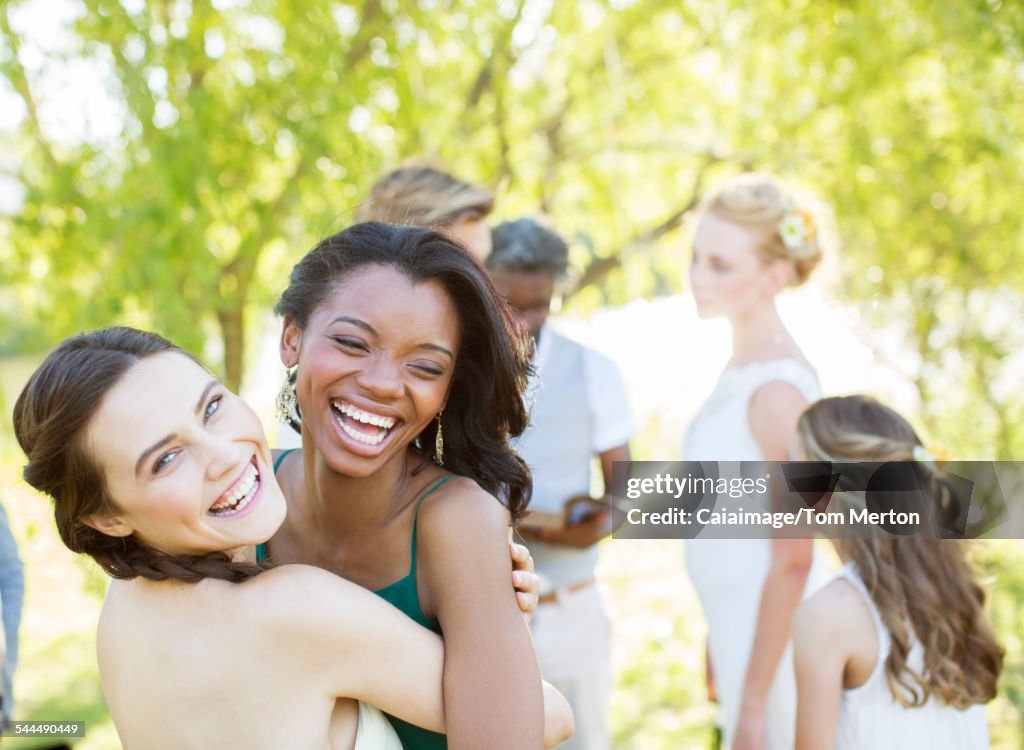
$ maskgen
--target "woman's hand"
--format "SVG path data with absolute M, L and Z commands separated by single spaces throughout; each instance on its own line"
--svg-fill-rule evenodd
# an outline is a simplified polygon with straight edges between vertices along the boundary
M 544 743 L 545 750 L 555 747 L 571 737 L 575 728 L 574 717 L 570 706 L 565 698 L 549 683 L 543 682 L 545 718 Z
M 765 727 L 763 705 L 759 707 L 744 706 L 741 712 L 737 726 L 735 736 L 731 745 L 732 750 L 761 750 L 764 744 L 764 735 Z
M 510 553 L 513 565 L 512 580 L 516 596 L 517 603 L 527 623 L 532 619 L 538 604 L 540 584 L 540 580 L 534 570 L 533 559 L 526 546 L 510 541 Z

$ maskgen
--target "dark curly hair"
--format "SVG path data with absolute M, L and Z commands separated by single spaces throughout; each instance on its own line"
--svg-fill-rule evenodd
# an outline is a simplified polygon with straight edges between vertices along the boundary
M 508 306 L 494 288 L 481 264 L 457 243 L 439 232 L 413 227 L 398 227 L 372 221 L 355 225 L 320 242 L 292 270 L 289 284 L 274 310 L 303 330 L 313 313 L 345 278 L 371 265 L 393 267 L 415 283 L 435 281 L 443 287 L 455 307 L 462 337 L 444 418 L 445 468 L 472 480 L 505 502 L 514 520 L 520 518 L 528 503 L 533 482 L 526 464 L 510 447 L 508 438 L 520 435 L 529 423 L 523 396 L 529 372 L 529 357 L 525 341 Z M 435 420 L 419 434 L 417 444 L 433 446 L 437 428 Z
M 177 352 L 195 360 L 193 356 L 157 334 L 124 327 L 113 327 L 71 336 L 50 353 L 28 381 L 15 404 L 13 418 L 16 437 L 28 460 L 22 475 L 29 485 L 53 498 L 56 526 L 63 542 L 70 550 L 92 556 L 106 573 L 121 580 L 142 577 L 155 580 L 174 579 L 191 583 L 210 577 L 239 583 L 270 566 L 233 562 L 224 551 L 195 556 L 167 554 L 141 543 L 135 536 L 117 537 L 102 533 L 82 521 L 91 515 L 117 513 L 119 509 L 107 490 L 101 469 L 84 444 L 87 428 L 106 395 L 138 361 L 161 352 Z

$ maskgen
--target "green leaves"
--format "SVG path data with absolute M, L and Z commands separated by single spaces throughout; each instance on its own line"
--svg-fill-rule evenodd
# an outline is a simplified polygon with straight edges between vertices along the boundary
M 20 318 L 8 324 L 28 328 L 43 320 L 50 337 L 117 320 L 151 325 L 196 350 L 219 325 L 228 380 L 237 385 L 245 363 L 243 323 L 250 308 L 266 309 L 283 287 L 291 264 L 320 237 L 343 227 L 377 174 L 412 156 L 439 157 L 456 172 L 497 191 L 497 219 L 546 210 L 566 235 L 587 237 L 573 252 L 583 285 L 568 301 L 578 310 L 683 289 L 686 264 L 685 219 L 709 184 L 743 169 L 773 170 L 808 187 L 834 208 L 842 242 L 843 297 L 875 302 L 879 320 L 892 319 L 892 301 L 908 299 L 921 319 L 905 333 L 921 354 L 923 383 L 948 366 L 927 333 L 940 324 L 924 290 L 938 285 L 951 295 L 1000 287 L 1018 299 L 1024 286 L 1018 248 L 1024 235 L 1024 179 L 1022 7 L 988 0 L 942 6 L 915 0 L 885 3 L 675 0 L 478 3 L 470 0 L 187 2 L 121 3 L 114 0 L 82 0 L 64 57 L 107 61 L 107 87 L 125 117 L 114 142 L 55 144 L 36 116 L 41 70 L 24 66 L 23 3 L 8 3 L 0 16 L 0 71 L 29 111 L 17 144 L 26 199 L 21 215 L 5 220 L 0 236 L 11 243 Z M 968 366 L 1003 367 L 964 324 L 954 337 Z M 957 419 L 938 409 L 931 422 Z

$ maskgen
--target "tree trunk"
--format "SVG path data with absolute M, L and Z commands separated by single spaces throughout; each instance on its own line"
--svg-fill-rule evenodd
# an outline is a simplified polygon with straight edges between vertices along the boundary
M 245 357 L 245 302 L 243 298 L 237 300 L 228 308 L 219 308 L 217 312 L 218 319 L 224 344 L 224 355 L 225 385 L 234 392 L 238 393 L 242 383 Z

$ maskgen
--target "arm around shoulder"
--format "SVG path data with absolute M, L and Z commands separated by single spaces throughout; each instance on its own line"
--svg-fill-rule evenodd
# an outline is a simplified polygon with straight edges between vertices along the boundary
M 257 621 L 265 624 L 270 648 L 290 647 L 289 656 L 306 680 L 319 682 L 328 696 L 360 699 L 406 721 L 433 731 L 445 732 L 443 699 L 441 689 L 444 657 L 441 639 L 371 592 L 347 580 L 319 568 L 303 565 L 287 565 L 272 569 L 243 585 L 251 586 L 254 605 L 265 612 Z

